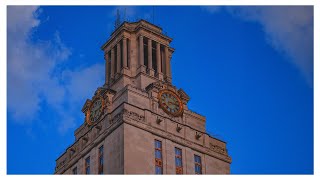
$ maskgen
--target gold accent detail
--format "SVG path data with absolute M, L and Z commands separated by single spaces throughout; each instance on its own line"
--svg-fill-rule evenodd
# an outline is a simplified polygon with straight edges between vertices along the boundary
M 159 105 L 162 109 L 162 110 L 168 114 L 169 114 L 175 117 L 181 116 L 183 111 L 183 107 L 182 102 L 178 95 L 174 92 L 173 91 L 168 89 L 164 89 L 164 90 L 159 91 L 158 95 Z M 179 108 L 176 112 L 172 112 L 168 110 L 165 103 L 163 102 L 162 97 L 163 94 L 168 94 L 172 96 L 177 100 L 179 104 Z
M 90 119 L 91 109 L 92 109 L 95 102 L 96 102 L 99 98 L 101 102 L 101 106 L 100 110 L 101 114 L 99 115 L 98 119 L 102 116 L 104 107 L 105 107 L 105 101 L 101 95 L 97 95 L 99 96 L 94 96 L 91 103 L 90 104 L 90 105 L 86 112 L 86 122 L 89 126 L 93 125 L 94 121 L 93 123 Z

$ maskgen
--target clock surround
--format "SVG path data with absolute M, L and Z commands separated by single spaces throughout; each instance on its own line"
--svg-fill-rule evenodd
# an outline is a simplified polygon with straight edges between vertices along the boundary
M 164 89 L 164 90 L 159 91 L 158 95 L 159 105 L 162 109 L 166 113 L 175 117 L 181 116 L 182 115 L 183 107 L 182 102 L 179 96 L 174 92 L 168 89 Z
M 86 113 L 86 123 L 90 126 L 97 122 L 103 113 L 103 111 L 105 104 L 104 99 L 100 96 L 96 97 L 94 97 L 90 104 L 89 108 Z

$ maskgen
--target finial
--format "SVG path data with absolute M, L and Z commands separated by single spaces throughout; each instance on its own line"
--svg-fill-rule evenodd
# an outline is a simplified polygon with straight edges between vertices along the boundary
M 117 29 L 120 25 L 120 16 L 119 9 L 117 9 L 117 12 L 115 24 L 115 29 Z

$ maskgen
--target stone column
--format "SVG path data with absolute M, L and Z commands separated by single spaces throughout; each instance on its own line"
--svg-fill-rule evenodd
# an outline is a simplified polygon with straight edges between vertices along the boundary
M 139 57 L 140 61 L 139 62 L 139 66 L 143 66 L 144 64 L 144 49 L 143 45 L 144 47 L 143 42 L 143 37 L 141 34 L 139 37 Z
M 104 55 L 105 59 L 105 84 L 108 85 L 109 83 L 109 63 L 108 65 L 109 59 L 108 60 L 109 56 L 109 52 L 106 52 L 105 57 Z
M 161 52 L 161 57 L 162 71 L 162 72 L 165 77 L 166 71 L 166 61 L 164 52 L 165 51 Z
M 161 52 L 160 43 L 157 42 L 156 45 L 156 54 L 157 70 L 157 78 L 162 81 L 163 79 L 163 73 L 161 71 L 161 67 L 163 63 L 162 64 L 161 56 Z
M 117 67 L 116 74 L 120 73 L 121 63 L 121 51 L 120 42 L 118 42 L 117 47 Z
M 156 54 L 157 68 L 157 74 L 161 73 L 161 61 L 160 57 L 161 59 L 160 52 L 160 43 L 157 42 L 156 45 Z
M 165 58 L 166 69 L 165 73 L 166 71 L 166 81 L 170 83 L 171 83 L 171 78 L 170 71 L 171 67 L 170 66 L 170 62 L 168 48 L 166 45 L 165 47 L 164 51 L 165 50 L 164 54 Z
M 152 62 L 152 40 L 150 39 L 148 39 L 148 69 L 149 75 L 154 76 L 154 72 Z
M 124 36 L 122 43 L 123 41 L 123 50 L 122 55 L 123 59 L 122 57 L 123 60 L 123 64 L 122 62 L 124 68 L 127 68 L 128 67 L 127 58 L 127 40 Z
M 171 63 L 172 53 L 169 53 L 168 61 L 169 63 L 169 72 L 168 73 L 170 78 L 172 78 L 172 74 L 171 71 L 172 73 L 171 68 Z
M 112 48 L 111 51 L 111 79 L 114 79 L 115 69 L 115 57 L 114 48 Z

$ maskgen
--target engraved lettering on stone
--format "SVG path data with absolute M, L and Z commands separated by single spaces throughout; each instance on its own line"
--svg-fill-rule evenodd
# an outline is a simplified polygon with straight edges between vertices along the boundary
M 124 117 L 129 118 L 134 120 L 139 121 L 145 122 L 145 117 L 141 115 L 138 114 L 138 113 L 126 110 L 124 110 Z
M 225 155 L 227 155 L 227 150 L 224 148 L 217 145 L 215 145 L 211 143 L 208 145 L 210 145 L 210 149 L 214 151 L 215 152 Z

